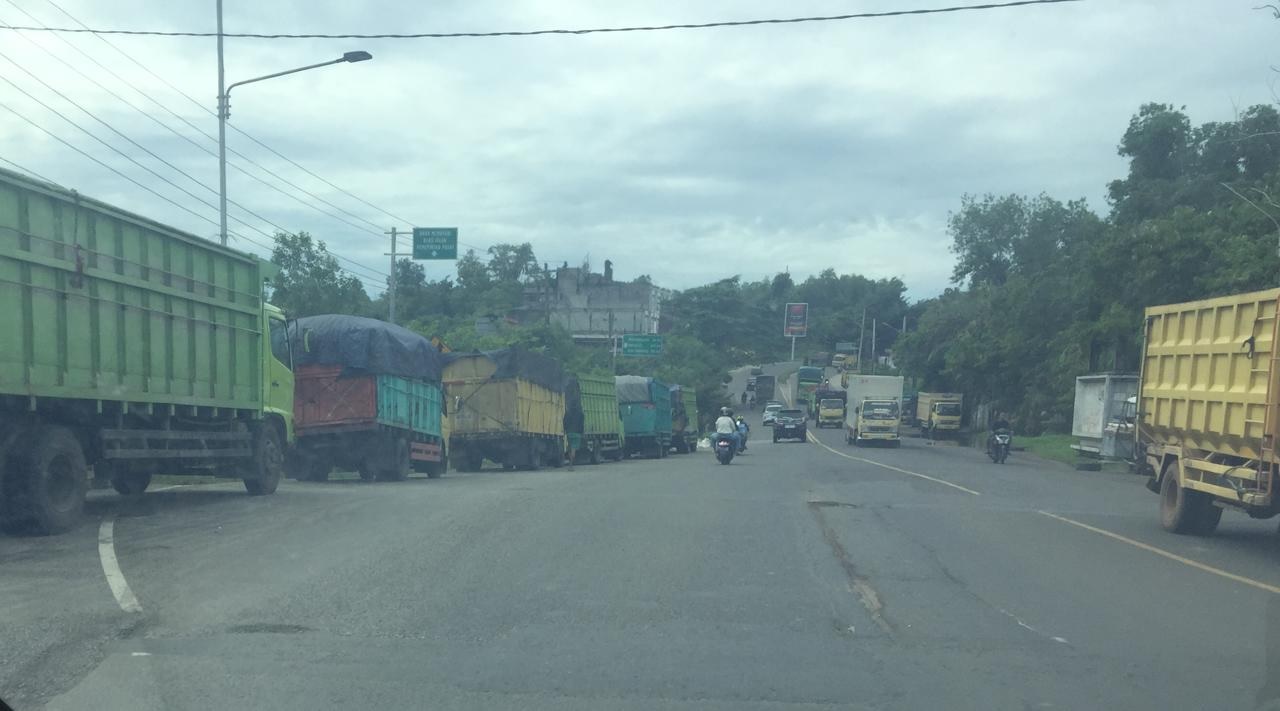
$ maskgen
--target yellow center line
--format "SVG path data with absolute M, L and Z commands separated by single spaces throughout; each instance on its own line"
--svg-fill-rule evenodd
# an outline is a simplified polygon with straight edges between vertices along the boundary
M 1056 520 L 1093 532 L 1169 559 L 1196 569 L 1272 593 L 1280 594 L 1280 587 L 1226 571 L 1170 552 L 1154 546 L 1081 522 L 1062 516 L 1045 511 L 1039 509 L 1038 513 Z

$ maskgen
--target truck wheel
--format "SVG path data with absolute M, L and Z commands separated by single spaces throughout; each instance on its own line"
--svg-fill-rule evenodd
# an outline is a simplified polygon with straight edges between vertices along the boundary
M 110 484 L 117 493 L 124 496 L 132 496 L 141 495 L 147 488 L 151 480 L 151 473 L 129 469 L 127 465 L 118 462 L 110 465 Z M 95 468 L 104 465 L 100 462 Z
M 29 449 L 15 458 L 14 467 L 8 474 L 10 488 L 5 497 L 10 510 L 5 517 L 6 528 L 22 526 L 35 533 L 56 534 L 72 529 L 82 515 L 88 482 L 88 473 L 80 443 L 66 426 L 42 426 L 35 429 L 33 442 Z
M 284 473 L 284 452 L 278 431 L 274 424 L 266 421 L 258 430 L 254 443 L 254 456 L 246 468 L 245 475 L 242 480 L 246 490 L 252 496 L 270 495 L 275 492 Z
M 599 442 L 594 442 L 589 445 L 589 453 L 588 460 L 590 464 L 597 465 L 601 463 L 600 444 Z
M 1215 529 L 1222 510 L 1212 504 L 1212 498 L 1204 493 L 1184 488 L 1180 486 L 1176 465 L 1171 463 L 1162 480 L 1160 498 L 1161 523 L 1166 530 L 1178 534 L 1205 535 Z
M 372 482 L 377 480 L 377 472 L 370 463 L 361 463 L 357 469 L 360 479 L 365 482 Z
M 410 445 L 407 439 L 402 436 L 392 439 L 391 448 L 386 452 L 384 464 L 377 476 L 378 481 L 389 482 L 405 481 L 409 476 L 412 465 L 410 450 Z

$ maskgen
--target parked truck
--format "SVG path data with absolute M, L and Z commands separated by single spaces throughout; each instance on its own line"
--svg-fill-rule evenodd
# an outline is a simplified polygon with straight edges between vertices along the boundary
M 842 389 L 836 389 L 828 387 L 819 387 L 814 396 L 817 403 L 816 425 L 818 428 L 833 427 L 838 429 L 844 426 L 847 404 L 847 391 Z
M 565 376 L 559 362 L 547 356 L 517 348 L 509 348 L 496 351 L 446 354 L 443 375 L 448 413 L 448 451 L 450 459 L 459 471 L 478 471 L 486 458 L 509 469 L 537 470 L 544 465 L 560 467 L 564 460 Z
M 576 454 L 575 463 L 587 462 L 596 464 L 606 459 L 616 461 L 623 457 L 624 433 L 620 416 L 614 377 L 607 375 L 580 374 L 569 379 L 566 389 L 566 408 L 578 407 L 582 412 L 584 428 L 581 444 Z
M 963 395 L 958 393 L 939 393 L 919 392 L 916 397 L 915 421 L 917 426 L 930 437 L 941 437 L 957 434 L 961 426 Z
M 696 400 L 696 389 L 687 386 L 673 385 L 670 389 L 672 409 L 672 433 L 671 448 L 678 453 L 689 453 L 696 450 L 699 436 L 699 416 Z
M 777 397 L 776 386 L 776 376 L 761 374 L 755 376 L 756 380 L 755 385 L 755 393 L 756 401 L 762 406 Z
M 1277 366 L 1277 305 L 1280 288 L 1192 302 L 1146 308 L 1145 333 L 1136 414 L 1136 463 L 1149 477 L 1147 488 L 1159 494 L 1162 526 L 1176 533 L 1207 535 L 1215 531 L 1224 508 L 1235 508 L 1254 518 L 1270 518 L 1280 512 L 1280 458 L 1276 448 L 1280 433 L 1280 370 Z
M 625 452 L 627 456 L 639 454 L 652 458 L 666 457 L 672 438 L 671 394 L 668 386 L 655 378 L 628 375 L 615 377 L 619 406 L 619 412 L 624 426 L 625 438 Z
M 154 474 L 203 474 L 241 479 L 251 495 L 273 494 L 283 472 L 285 454 L 293 439 L 293 377 L 284 314 L 263 300 L 263 282 L 276 272 L 270 263 L 62 188 L 0 169 L 0 527 L 49 534 L 71 529 L 82 515 L 90 469 L 122 494 L 142 494 Z
M 904 378 L 900 376 L 850 375 L 848 394 L 850 404 L 845 423 L 847 443 L 860 446 L 869 443 L 884 443 L 894 447 L 901 446 L 901 406 L 903 394 Z
M 374 319 L 342 315 L 322 315 L 297 319 L 290 330 L 295 361 L 294 420 L 297 444 L 289 459 L 290 476 L 300 480 L 325 481 L 334 468 L 358 472 L 363 480 L 402 481 L 414 470 L 438 479 L 448 468 L 442 426 L 441 353 L 425 338 L 404 328 Z

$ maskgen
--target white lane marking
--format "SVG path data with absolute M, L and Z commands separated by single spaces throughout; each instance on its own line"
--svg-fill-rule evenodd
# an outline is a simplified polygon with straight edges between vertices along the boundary
M 815 443 L 833 453 L 844 458 L 868 464 L 922 479 L 958 490 L 976 496 L 981 496 L 980 492 L 944 480 L 861 457 L 853 456 L 839 451 L 819 441 L 811 432 L 807 434 L 811 442 Z
M 1090 531 L 1186 565 L 1190 567 L 1269 592 L 1280 595 L 1280 587 L 1220 569 L 1127 537 L 1059 515 L 1039 509 L 1038 513 L 1053 519 Z
M 133 657 L 148 657 L 152 655 L 147 652 L 132 652 L 131 655 Z
M 99 534 L 99 551 L 101 563 L 107 582 L 118 604 L 124 612 L 139 613 L 143 612 L 141 606 L 128 584 L 120 568 L 115 554 L 113 532 L 115 518 L 109 517 L 102 522 Z

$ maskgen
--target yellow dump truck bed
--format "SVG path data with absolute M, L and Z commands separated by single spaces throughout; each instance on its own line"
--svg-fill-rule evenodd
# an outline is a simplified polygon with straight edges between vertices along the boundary
M 460 357 L 446 366 L 442 376 L 446 390 L 451 436 L 490 435 L 505 433 L 525 433 L 545 435 L 563 435 L 564 395 L 523 378 L 494 378 L 496 364 L 484 355 Z
M 1245 459 L 1273 461 L 1276 429 L 1280 422 L 1277 416 L 1276 320 L 1280 288 L 1205 300 L 1146 308 L 1146 331 L 1138 405 L 1140 438 L 1145 442 L 1229 455 Z

